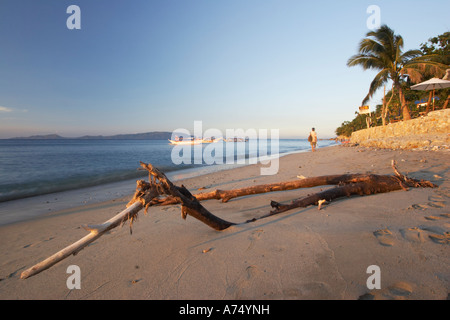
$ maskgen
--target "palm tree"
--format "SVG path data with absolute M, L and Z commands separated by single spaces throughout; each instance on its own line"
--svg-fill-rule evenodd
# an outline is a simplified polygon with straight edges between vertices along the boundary
M 359 65 L 365 70 L 369 69 L 380 70 L 371 83 L 368 94 L 363 100 L 362 105 L 368 102 L 375 92 L 389 81 L 392 81 L 392 94 L 394 93 L 394 89 L 398 92 L 404 121 L 411 119 L 401 85 L 404 80 L 408 76 L 411 81 L 415 83 L 422 81 L 422 72 L 425 71 L 436 73 L 440 73 L 445 69 L 445 65 L 434 61 L 435 55 L 423 55 L 423 52 L 419 50 L 410 50 L 404 53 L 402 50 L 404 44 L 403 39 L 400 35 L 395 35 L 394 31 L 384 24 L 379 29 L 367 33 L 366 38 L 362 39 L 359 45 L 359 53 L 352 56 L 346 64 L 350 67 Z M 382 119 L 384 125 L 388 106 L 383 102 Z

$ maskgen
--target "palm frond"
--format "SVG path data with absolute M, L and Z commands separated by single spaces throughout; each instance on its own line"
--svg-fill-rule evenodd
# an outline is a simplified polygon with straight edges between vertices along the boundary
M 422 81 L 424 75 L 432 76 L 441 78 L 444 75 L 448 65 L 442 63 L 435 60 L 437 55 L 423 55 L 421 56 L 417 56 L 409 60 L 405 63 L 403 68 L 402 73 L 412 75 L 410 78 L 412 82 L 416 83 Z M 422 74 L 418 77 L 417 73 Z
M 375 56 L 370 54 L 357 54 L 353 56 L 347 61 L 347 66 L 351 67 L 356 66 L 361 66 L 364 70 L 371 69 L 383 69 L 384 64 L 383 60 L 378 57 Z
M 395 60 L 396 48 L 396 37 L 393 30 L 388 27 L 389 26 L 383 25 L 375 32 L 375 36 L 377 40 L 378 41 L 382 44 L 387 55 L 391 57 L 392 60 Z
M 377 74 L 371 83 L 368 94 L 367 95 L 364 99 L 362 103 L 363 105 L 370 100 L 370 98 L 374 95 L 376 91 L 384 85 L 390 78 L 390 73 L 388 69 L 383 69 Z
M 412 83 L 418 83 L 423 81 L 423 74 L 424 72 L 419 70 L 418 68 L 403 68 L 402 73 L 403 75 L 407 75 Z
M 444 61 L 446 57 L 444 55 L 438 54 L 428 54 L 424 55 L 421 55 L 414 58 L 414 61 L 433 62 L 439 63 L 446 67 L 447 69 L 448 67 L 449 69 L 450 65 L 446 64 Z M 422 51 L 417 50 L 417 51 L 421 52 Z
M 403 53 L 400 57 L 401 61 L 411 61 L 411 59 L 421 59 L 424 57 L 423 53 L 419 50 L 408 50 L 408 51 Z
M 361 54 L 365 54 L 369 53 L 374 54 L 380 54 L 385 52 L 385 49 L 382 43 L 370 38 L 365 38 L 360 41 L 359 47 L 359 51 Z

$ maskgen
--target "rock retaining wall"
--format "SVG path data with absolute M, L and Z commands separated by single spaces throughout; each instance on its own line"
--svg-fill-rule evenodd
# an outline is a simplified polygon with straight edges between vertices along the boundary
M 357 145 L 372 147 L 396 149 L 413 149 L 415 148 L 450 149 L 450 109 L 445 109 L 429 112 L 426 116 L 406 121 L 402 121 L 390 124 L 357 131 L 352 133 L 350 142 Z

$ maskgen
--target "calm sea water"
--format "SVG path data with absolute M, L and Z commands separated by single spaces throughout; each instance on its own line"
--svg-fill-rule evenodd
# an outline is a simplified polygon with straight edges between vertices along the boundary
M 83 140 L 70 139 L 66 140 L 0 140 L 0 202 L 56 192 L 82 188 L 137 178 L 146 177 L 145 172 L 138 170 L 140 161 L 150 163 L 164 172 L 171 172 L 191 168 L 204 168 L 208 164 L 174 164 L 171 157 L 173 146 L 168 144 L 168 140 Z M 310 149 L 309 143 L 305 140 L 279 140 L 279 154 L 285 154 Z M 234 159 L 243 158 L 248 159 L 257 155 L 248 148 L 237 147 L 239 143 L 235 143 Z M 335 141 L 319 141 L 319 147 L 334 145 Z M 230 148 L 229 143 L 223 143 L 224 148 Z M 266 153 L 270 155 L 270 144 Z M 202 147 L 208 147 L 208 143 Z

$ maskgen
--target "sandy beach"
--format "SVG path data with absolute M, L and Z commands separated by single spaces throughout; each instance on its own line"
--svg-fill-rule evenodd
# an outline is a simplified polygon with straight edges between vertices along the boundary
M 88 234 L 80 225 L 102 223 L 124 209 L 133 191 L 121 193 L 115 200 L 81 203 L 75 207 L 61 209 L 52 207 L 51 201 L 45 202 L 46 213 L 25 221 L 0 226 L 0 299 L 89 299 L 149 299 L 154 300 L 183 299 L 271 299 L 275 300 L 306 299 L 332 299 L 341 300 L 372 299 L 447 300 L 450 290 L 450 217 L 448 207 L 450 192 L 449 176 L 450 150 L 426 151 L 412 151 L 336 146 L 281 157 L 278 175 L 260 176 L 260 164 L 247 166 L 176 181 L 177 186 L 183 184 L 193 193 L 222 189 L 231 189 L 255 185 L 330 174 L 359 173 L 394 174 L 390 165 L 392 159 L 397 161 L 399 171 L 413 178 L 430 180 L 437 188 L 412 189 L 367 196 L 355 196 L 331 202 L 318 210 L 317 206 L 296 209 L 245 224 L 238 223 L 269 213 L 271 200 L 285 203 L 331 186 L 268 193 L 237 198 L 225 203 L 215 200 L 201 202 L 211 213 L 238 224 L 219 232 L 191 217 L 181 218 L 179 205 L 151 207 L 147 215 L 141 212 L 130 233 L 128 223 L 106 234 L 75 256 L 71 256 L 47 270 L 28 279 L 20 279 L 21 272 Z M 68 289 L 66 282 L 69 276 L 67 267 L 75 264 L 81 269 L 81 289 Z M 380 267 L 381 289 L 367 289 L 367 268 L 373 265 Z M 13 213 L 21 210 L 15 201 L 15 205 L 4 204 L 1 209 Z M 26 199 L 27 210 L 40 209 L 37 200 Z

